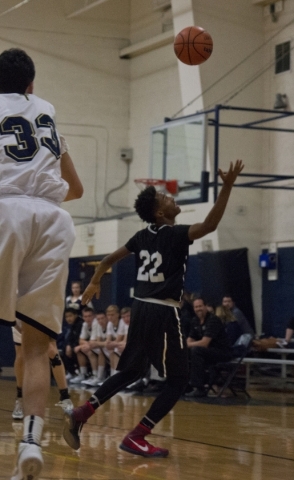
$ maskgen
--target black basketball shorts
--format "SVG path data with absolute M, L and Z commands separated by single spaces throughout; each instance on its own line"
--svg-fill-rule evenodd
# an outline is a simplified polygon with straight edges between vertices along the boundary
M 151 363 L 157 369 L 160 376 L 164 377 L 188 375 L 188 356 L 186 342 L 185 338 L 182 334 L 180 325 L 179 310 L 174 307 L 141 301 L 135 299 L 132 306 L 131 319 L 128 334 L 127 343 L 119 361 L 117 370 L 132 370 L 139 371 L 143 376 Z

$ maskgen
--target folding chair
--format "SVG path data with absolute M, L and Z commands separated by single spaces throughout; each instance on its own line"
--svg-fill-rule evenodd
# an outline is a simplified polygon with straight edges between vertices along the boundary
M 217 397 L 220 397 L 227 388 L 229 388 L 235 397 L 237 395 L 237 391 L 242 391 L 249 398 L 251 398 L 249 394 L 246 389 L 246 379 L 237 379 L 237 374 L 241 364 L 245 356 L 246 356 L 250 349 L 253 338 L 251 334 L 242 334 L 237 340 L 233 346 L 233 350 L 234 354 L 233 359 L 228 362 L 222 362 L 218 363 L 212 367 L 214 374 L 214 381 L 210 382 L 209 389 L 211 389 L 216 393 L 213 387 L 213 382 L 221 383 L 221 387 L 217 393 Z

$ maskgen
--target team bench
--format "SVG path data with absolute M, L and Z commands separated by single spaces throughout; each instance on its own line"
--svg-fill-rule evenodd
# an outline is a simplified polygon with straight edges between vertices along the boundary
M 251 365 L 260 364 L 276 365 L 280 365 L 282 368 L 286 368 L 286 366 L 294 366 L 294 360 L 280 359 L 271 358 L 245 357 L 242 362 L 242 363 L 246 365 L 246 389 L 249 387 L 250 383 L 250 373 Z M 285 371 L 283 370 L 282 374 Z M 282 375 L 283 379 L 284 375 Z

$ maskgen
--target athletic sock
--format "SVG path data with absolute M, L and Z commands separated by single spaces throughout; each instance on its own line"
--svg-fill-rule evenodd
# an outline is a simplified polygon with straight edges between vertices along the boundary
M 98 366 L 97 377 L 100 378 L 98 379 L 102 381 L 104 379 L 105 367 L 103 366 Z
M 139 425 L 141 425 L 147 428 L 151 431 L 154 427 L 155 426 L 155 422 L 152 421 L 149 417 L 145 416 L 144 416 L 140 422 Z
M 98 399 L 95 395 L 94 395 L 92 395 L 88 401 L 87 403 L 89 403 L 95 411 L 99 406 L 100 405 Z
M 66 399 L 69 399 L 70 397 L 68 390 L 68 388 L 64 388 L 66 389 L 61 389 L 59 390 L 60 396 L 60 401 L 62 401 Z
M 17 398 L 22 398 L 22 387 L 16 387 L 17 393 Z
M 149 428 L 141 423 L 140 423 L 130 432 L 129 432 L 128 436 L 135 437 L 144 437 L 147 435 L 151 434 L 151 428 Z
M 24 420 L 23 441 L 23 442 L 27 443 L 31 443 L 35 444 L 40 445 L 42 434 L 44 424 L 44 420 L 41 417 L 33 415 L 27 415 L 29 416 L 25 416 Z
M 74 413 L 73 413 L 75 420 L 79 422 L 86 423 L 89 417 L 90 418 L 95 412 L 95 410 L 92 404 L 88 401 L 83 405 L 74 409 Z

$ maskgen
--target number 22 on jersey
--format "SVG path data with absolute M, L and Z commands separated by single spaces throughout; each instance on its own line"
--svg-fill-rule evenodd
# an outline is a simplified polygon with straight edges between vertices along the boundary
M 154 283 L 161 282 L 165 281 L 164 274 L 157 271 L 162 263 L 162 256 L 159 252 L 155 252 L 151 254 L 146 250 L 141 250 L 139 254 L 140 259 L 143 260 L 143 264 L 141 266 L 138 271 L 137 280 L 142 281 L 150 281 Z

